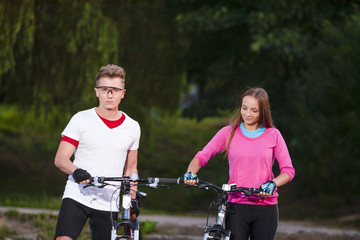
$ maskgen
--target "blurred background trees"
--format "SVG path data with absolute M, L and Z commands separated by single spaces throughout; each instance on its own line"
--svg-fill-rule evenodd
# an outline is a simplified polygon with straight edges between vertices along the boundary
M 52 164 L 61 132 L 72 115 L 77 111 L 95 106 L 97 102 L 94 92 L 95 75 L 103 64 L 114 63 L 124 67 L 127 71 L 126 96 L 120 107 L 142 125 L 142 136 L 139 161 L 139 171 L 147 176 L 173 177 L 182 175 L 191 159 L 225 123 L 239 103 L 239 96 L 248 86 L 262 86 L 269 92 L 275 126 L 279 128 L 287 142 L 297 172 L 294 181 L 281 190 L 280 203 L 287 216 L 292 218 L 305 217 L 311 212 L 313 216 L 326 217 L 359 212 L 359 126 L 360 104 L 359 94 L 360 10 L 358 1 L 271 1 L 167 0 L 145 1 L 113 0 L 88 2 L 31 0 L 4 1 L 0 2 L 0 114 L 0 165 L 11 186 L 19 186 L 17 190 L 12 187 L 4 187 L 0 199 L 1 204 L 10 204 L 19 198 L 18 192 L 30 194 L 26 189 L 32 189 L 45 177 L 51 180 L 32 194 L 60 197 L 65 177 Z M 188 197 L 200 203 L 207 201 L 202 194 L 179 188 L 182 197 L 170 196 L 168 191 L 154 191 L 153 198 L 146 201 L 148 207 L 169 210 L 176 204 L 178 211 L 195 210 L 183 199 Z M 226 161 L 219 156 L 200 172 L 200 176 L 220 184 L 227 181 Z M 305 203 L 316 207 L 298 211 L 296 207 Z M 157 204 L 164 196 L 169 197 L 171 205 Z M 19 185 L 19 176 L 34 180 Z

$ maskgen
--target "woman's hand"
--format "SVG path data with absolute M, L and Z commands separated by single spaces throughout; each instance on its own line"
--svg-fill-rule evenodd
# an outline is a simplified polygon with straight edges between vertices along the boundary
M 275 190 L 276 186 L 275 182 L 271 180 L 268 181 L 260 186 L 261 191 L 260 194 L 260 195 L 267 196 L 272 196 Z
M 190 172 L 186 172 L 188 173 L 185 173 L 183 177 L 184 179 L 184 183 L 188 185 L 192 185 L 192 186 L 196 185 L 197 181 L 198 178 L 196 174 Z

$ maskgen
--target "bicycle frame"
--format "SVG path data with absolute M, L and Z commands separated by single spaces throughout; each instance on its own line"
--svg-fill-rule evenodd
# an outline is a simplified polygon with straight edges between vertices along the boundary
M 144 185 L 150 188 L 166 187 L 166 183 L 174 184 L 178 184 L 181 182 L 181 178 L 142 178 L 138 178 L 137 174 L 127 177 L 91 177 L 91 185 L 97 187 L 102 187 L 106 185 L 112 185 L 106 181 L 118 181 L 122 182 L 122 183 L 119 195 L 122 195 L 121 198 L 122 217 L 120 222 L 116 220 L 113 220 L 113 226 L 111 232 L 111 240 L 121 240 L 125 239 L 132 240 L 141 240 L 140 225 L 135 219 L 131 221 L 131 183 L 139 185 L 138 182 L 147 183 Z M 137 195 L 140 195 L 140 197 L 145 197 L 146 193 L 141 192 L 137 190 Z M 124 234 L 118 234 L 119 230 L 123 230 Z
M 247 196 L 255 196 L 262 197 L 257 194 L 260 192 L 260 188 L 246 188 L 238 187 L 234 184 L 224 184 L 220 187 L 212 183 L 207 182 L 199 180 L 198 189 L 207 189 L 210 187 L 216 191 L 219 197 L 216 199 L 220 201 L 214 204 L 218 206 L 218 210 L 215 224 L 212 226 L 208 226 L 208 219 L 205 228 L 203 240 L 215 239 L 218 240 L 229 240 L 231 235 L 231 231 L 225 228 L 224 224 L 226 213 L 227 201 L 228 195 L 232 193 L 239 192 Z M 210 209 L 209 207 L 208 217 L 209 219 Z
M 136 221 L 132 221 L 130 217 L 131 217 L 131 210 L 130 212 L 131 206 L 130 184 L 130 182 L 125 182 L 123 187 L 122 202 L 121 200 L 122 210 L 122 220 L 119 222 L 115 220 L 113 222 L 113 226 L 111 234 L 111 240 L 126 239 L 139 240 L 140 238 L 140 226 L 138 222 Z M 119 227 L 123 227 L 124 231 L 124 235 L 117 235 L 117 230 L 118 232 Z

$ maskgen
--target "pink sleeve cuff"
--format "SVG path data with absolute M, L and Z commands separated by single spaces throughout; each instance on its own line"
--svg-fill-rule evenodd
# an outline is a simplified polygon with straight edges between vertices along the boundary
M 290 180 L 288 181 L 292 181 L 293 177 L 294 179 L 295 173 L 295 169 L 293 168 L 283 168 L 282 170 L 281 168 L 281 173 L 285 173 L 289 176 Z
M 195 156 L 195 158 L 199 160 L 200 166 L 202 167 L 206 165 L 206 161 L 204 161 L 204 160 L 201 156 L 201 154 L 197 153 Z

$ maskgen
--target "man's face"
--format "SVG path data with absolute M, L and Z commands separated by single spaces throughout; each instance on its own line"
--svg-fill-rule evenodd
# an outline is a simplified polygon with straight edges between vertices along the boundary
M 99 78 L 98 85 L 95 89 L 96 95 L 98 97 L 99 101 L 99 107 L 103 107 L 107 110 L 118 110 L 118 107 L 122 99 L 124 98 L 125 92 L 123 81 L 122 79 L 118 77 L 112 78 L 105 77 L 100 79 Z

